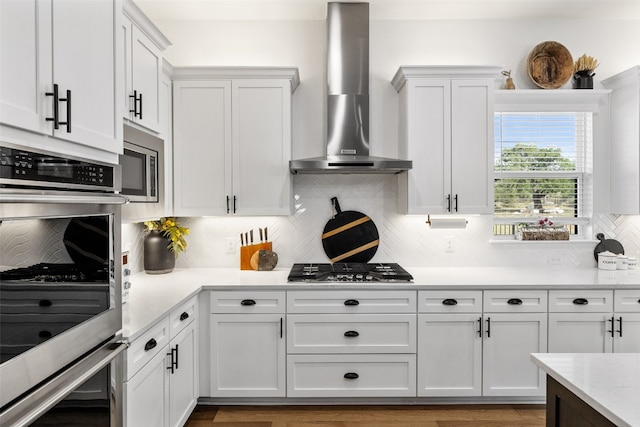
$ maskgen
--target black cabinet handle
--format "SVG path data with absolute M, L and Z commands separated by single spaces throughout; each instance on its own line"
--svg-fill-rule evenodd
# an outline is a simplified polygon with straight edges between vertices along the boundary
M 157 343 L 155 339 L 151 338 L 145 345 L 144 350 L 147 351 L 148 351 L 156 347 Z
M 246 300 L 242 300 L 240 304 L 243 306 L 252 306 L 256 305 L 256 301 L 251 299 L 244 299 Z
M 521 299 L 517 298 L 512 298 L 507 301 L 507 303 L 510 305 L 522 305 L 523 301 Z
M 52 306 L 52 302 L 49 300 L 40 300 L 39 302 L 39 306 L 42 307 L 48 307 Z
M 347 306 L 357 306 L 359 305 L 359 301 L 358 300 L 350 299 L 345 301 L 344 300 L 344 305 Z
M 50 331 L 42 330 L 44 331 L 40 331 L 38 334 L 39 337 L 45 339 L 50 339 L 53 335 Z
M 477 332 L 479 337 L 482 337 L 482 317 L 479 317 L 478 320 L 478 330 Z
M 137 113 L 140 120 L 142 120 L 143 116 L 142 114 L 143 110 L 143 102 L 142 93 L 140 93 L 138 100 L 140 105 L 138 113 Z
M 179 350 L 179 346 L 180 345 L 176 344 L 175 349 L 175 369 L 177 370 L 179 369 L 178 360 Z
M 584 298 L 577 298 L 573 300 L 573 304 L 578 305 L 588 305 L 588 300 Z
M 490 317 L 488 317 L 487 320 L 487 338 L 490 338 L 491 328 Z
M 46 92 L 45 95 L 53 97 L 53 117 L 46 117 L 45 120 L 48 121 L 53 121 L 53 126 L 55 130 L 59 129 L 59 88 L 58 84 L 53 84 L 53 92 Z
M 130 113 L 134 113 L 134 117 L 138 116 L 137 115 L 137 90 L 134 90 L 133 95 L 129 95 L 129 99 L 133 99 L 133 109 L 130 109 L 129 111 Z
M 454 208 L 456 213 L 457 211 L 458 213 L 458 195 L 456 194 L 454 198 L 455 204 Z
M 344 374 L 344 378 L 349 380 L 358 379 L 359 377 L 360 376 L 356 373 L 352 372 L 349 372 Z
M 360 334 L 356 331 L 346 331 L 344 334 L 345 337 L 353 338 L 354 337 L 358 337 L 359 335 Z
M 228 195 L 226 197 L 226 212 L 227 214 L 230 213 L 230 199 Z
M 236 212 L 237 198 L 234 194 L 233 199 L 233 211 L 234 215 Z
M 611 318 L 606 321 L 611 322 L 611 329 L 609 330 L 606 331 L 611 334 L 611 337 L 613 337 L 615 336 L 614 327 L 614 317 L 612 316 Z
M 447 211 L 450 212 L 451 212 L 451 195 L 450 193 L 447 197 Z
M 170 349 L 170 353 L 166 353 L 166 355 L 171 357 L 171 360 L 168 367 L 166 369 L 171 371 L 171 374 L 174 374 L 175 370 L 174 363 L 174 349 Z
M 457 300 L 455 299 L 451 299 L 447 298 L 449 299 L 444 299 L 442 302 L 443 305 L 452 306 L 454 306 L 458 304 Z
M 183 312 L 180 316 L 179 320 L 182 321 L 183 321 L 189 318 L 189 314 L 187 312 Z
M 281 316 L 280 321 L 280 337 L 282 340 L 283 336 L 283 319 Z
M 622 317 L 616 320 L 619 322 L 619 328 L 616 332 L 620 333 L 619 334 L 619 337 L 621 337 L 623 336 L 622 331 Z
M 67 114 L 66 122 L 58 122 L 60 126 L 61 125 L 66 125 L 66 132 L 71 134 L 71 92 L 70 90 L 66 90 L 66 98 L 59 98 L 60 103 L 61 102 L 66 102 L 66 116 Z

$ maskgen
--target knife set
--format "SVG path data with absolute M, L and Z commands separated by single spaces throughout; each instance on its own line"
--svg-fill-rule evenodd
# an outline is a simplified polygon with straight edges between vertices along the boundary
M 272 251 L 272 243 L 268 239 L 268 231 L 266 226 L 264 229 L 259 228 L 259 243 L 254 243 L 254 230 L 240 234 L 241 245 L 240 250 L 240 270 L 246 270 L 270 271 L 274 269 L 277 264 L 278 258 L 277 254 Z

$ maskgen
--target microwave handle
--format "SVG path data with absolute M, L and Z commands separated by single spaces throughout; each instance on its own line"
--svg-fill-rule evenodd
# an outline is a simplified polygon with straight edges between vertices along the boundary
M 0 194 L 0 203 L 59 203 L 98 204 L 102 205 L 107 204 L 115 204 L 119 205 L 128 203 L 129 199 L 125 196 L 117 194 L 109 195 L 111 194 L 90 194 L 78 196 L 72 195 L 42 194 L 35 195 L 31 194 Z

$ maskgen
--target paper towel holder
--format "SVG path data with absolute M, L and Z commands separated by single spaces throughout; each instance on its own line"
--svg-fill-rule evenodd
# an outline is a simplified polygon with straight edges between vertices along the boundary
M 468 221 L 464 218 L 436 218 L 432 219 L 429 214 L 426 222 L 431 228 L 448 229 L 463 229 L 467 227 Z

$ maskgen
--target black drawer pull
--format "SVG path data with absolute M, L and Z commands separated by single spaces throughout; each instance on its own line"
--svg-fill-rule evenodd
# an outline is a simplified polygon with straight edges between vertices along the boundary
M 577 298 L 573 300 L 573 304 L 578 305 L 588 305 L 588 300 L 584 298 Z
M 147 351 L 148 351 L 156 347 L 157 343 L 155 339 L 151 338 L 145 345 L 144 350 Z
M 510 305 L 522 305 L 523 301 L 521 299 L 517 298 L 512 298 L 507 301 L 507 303 Z
M 360 334 L 356 331 L 346 331 L 344 334 L 345 337 L 358 337 L 359 335 Z
M 357 306 L 359 305 L 359 301 L 358 300 L 350 299 L 345 301 L 344 300 L 344 305 L 347 306 Z
M 180 316 L 179 320 L 182 321 L 183 321 L 189 318 L 189 314 L 187 312 L 183 312 Z
M 243 306 L 252 306 L 256 305 L 256 301 L 251 299 L 244 299 L 246 300 L 242 300 L 240 304 Z
M 358 379 L 359 377 L 360 376 L 356 373 L 352 372 L 349 372 L 344 374 L 344 378 L 349 380 Z
M 43 330 L 45 331 L 40 331 L 38 334 L 39 337 L 45 339 L 49 339 L 54 335 L 49 331 Z
M 52 306 L 52 302 L 49 300 L 40 300 L 39 302 L 39 306 L 42 307 L 50 307 Z
M 442 301 L 442 304 L 445 305 L 450 306 L 454 306 L 458 304 L 457 300 L 455 299 L 446 299 Z

